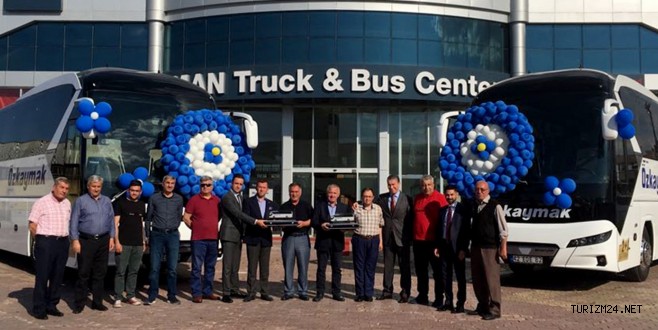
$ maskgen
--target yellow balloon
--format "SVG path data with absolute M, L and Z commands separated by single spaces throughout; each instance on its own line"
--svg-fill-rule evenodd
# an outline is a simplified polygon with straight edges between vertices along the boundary
M 485 151 L 486 149 L 486 144 L 482 143 L 479 143 L 477 146 L 477 150 L 481 152 L 481 151 Z
M 218 147 L 214 147 L 212 150 L 213 157 L 214 156 L 218 156 L 220 153 L 220 148 Z

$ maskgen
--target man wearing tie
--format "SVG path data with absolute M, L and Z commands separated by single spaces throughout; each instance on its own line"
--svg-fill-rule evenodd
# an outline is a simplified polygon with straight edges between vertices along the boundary
M 468 250 L 469 241 L 470 221 L 469 208 L 462 203 L 457 201 L 459 194 L 455 186 L 450 185 L 445 188 L 445 195 L 448 205 L 442 208 L 439 214 L 440 224 L 437 228 L 437 232 L 435 236 L 437 239 L 437 247 L 435 251 L 436 256 L 439 257 L 443 271 L 442 277 L 445 290 L 445 303 L 437 308 L 442 311 L 450 310 L 454 313 L 463 313 L 466 296 L 465 257 Z M 452 275 L 453 267 L 456 276 L 458 289 L 457 294 L 457 302 L 456 309 L 453 304 Z
M 387 179 L 388 193 L 379 195 L 376 203 L 382 208 L 385 224 L 382 231 L 383 235 L 384 272 L 383 283 L 383 292 L 381 296 L 376 299 L 381 300 L 392 299 L 394 270 L 396 259 L 397 259 L 401 274 L 400 285 L 401 289 L 399 303 L 405 303 L 409 301 L 411 285 L 410 254 L 410 249 L 412 238 L 413 214 L 412 208 L 413 202 L 410 196 L 400 191 L 400 180 L 398 175 L 390 175 Z
M 222 301 L 226 303 L 233 303 L 231 296 L 243 298 L 247 296 L 239 292 L 239 279 L 238 275 L 241 255 L 242 240 L 245 224 L 250 224 L 265 228 L 266 226 L 263 220 L 258 220 L 242 212 L 242 190 L 244 183 L 244 177 L 240 174 L 235 174 L 232 179 L 231 190 L 225 194 L 221 200 L 222 214 L 222 221 L 220 229 L 220 238 L 222 245 L 224 255 L 223 259 L 222 272 L 223 295 Z

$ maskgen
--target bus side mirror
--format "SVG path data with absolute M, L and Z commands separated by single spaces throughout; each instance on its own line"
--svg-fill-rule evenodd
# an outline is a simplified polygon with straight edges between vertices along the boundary
M 602 122 L 602 136 L 604 140 L 613 140 L 617 139 L 618 135 L 618 129 L 616 121 L 614 117 L 618 113 L 619 109 L 619 103 L 614 99 L 606 99 L 604 102 L 604 106 L 602 110 L 601 118 Z
M 258 139 L 258 123 L 253 120 L 245 120 L 244 123 L 245 133 L 247 146 L 252 149 L 256 148 L 257 147 L 259 142 Z

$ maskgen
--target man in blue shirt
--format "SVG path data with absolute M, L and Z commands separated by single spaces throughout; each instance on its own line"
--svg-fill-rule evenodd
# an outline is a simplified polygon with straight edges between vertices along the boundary
M 76 284 L 73 314 L 80 314 L 86 305 L 89 278 L 92 278 L 91 289 L 93 296 L 91 308 L 100 311 L 106 311 L 107 307 L 103 305 L 104 281 L 107 269 L 109 251 L 114 249 L 114 242 L 115 232 L 113 207 L 109 198 L 100 194 L 104 179 L 97 175 L 91 175 L 87 182 L 87 194 L 81 196 L 76 200 L 71 213 L 70 229 L 73 251 L 77 254 L 78 272 L 78 279 Z

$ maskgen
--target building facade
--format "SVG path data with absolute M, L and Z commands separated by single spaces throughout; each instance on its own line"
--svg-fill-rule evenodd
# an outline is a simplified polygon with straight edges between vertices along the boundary
M 260 123 L 260 145 L 253 155 L 258 166 L 256 176 L 270 179 L 276 201 L 287 201 L 287 185 L 293 181 L 302 183 L 305 199 L 314 200 L 330 182 L 340 184 L 345 196 L 354 200 L 365 186 L 385 191 L 388 174 L 399 174 L 405 191 L 416 193 L 416 181 L 425 173 L 437 176 L 438 142 L 436 127 L 443 112 L 465 109 L 478 92 L 496 82 L 523 73 L 583 67 L 629 76 L 658 91 L 658 0 L 480 0 L 376 1 L 148 0 L 144 2 L 128 0 L 45 0 L 35 4 L 17 0 L 3 0 L 0 24 L 0 97 L 10 100 L 23 90 L 65 72 L 82 70 L 94 67 L 111 66 L 163 72 L 188 80 L 212 93 L 220 109 L 246 111 Z

